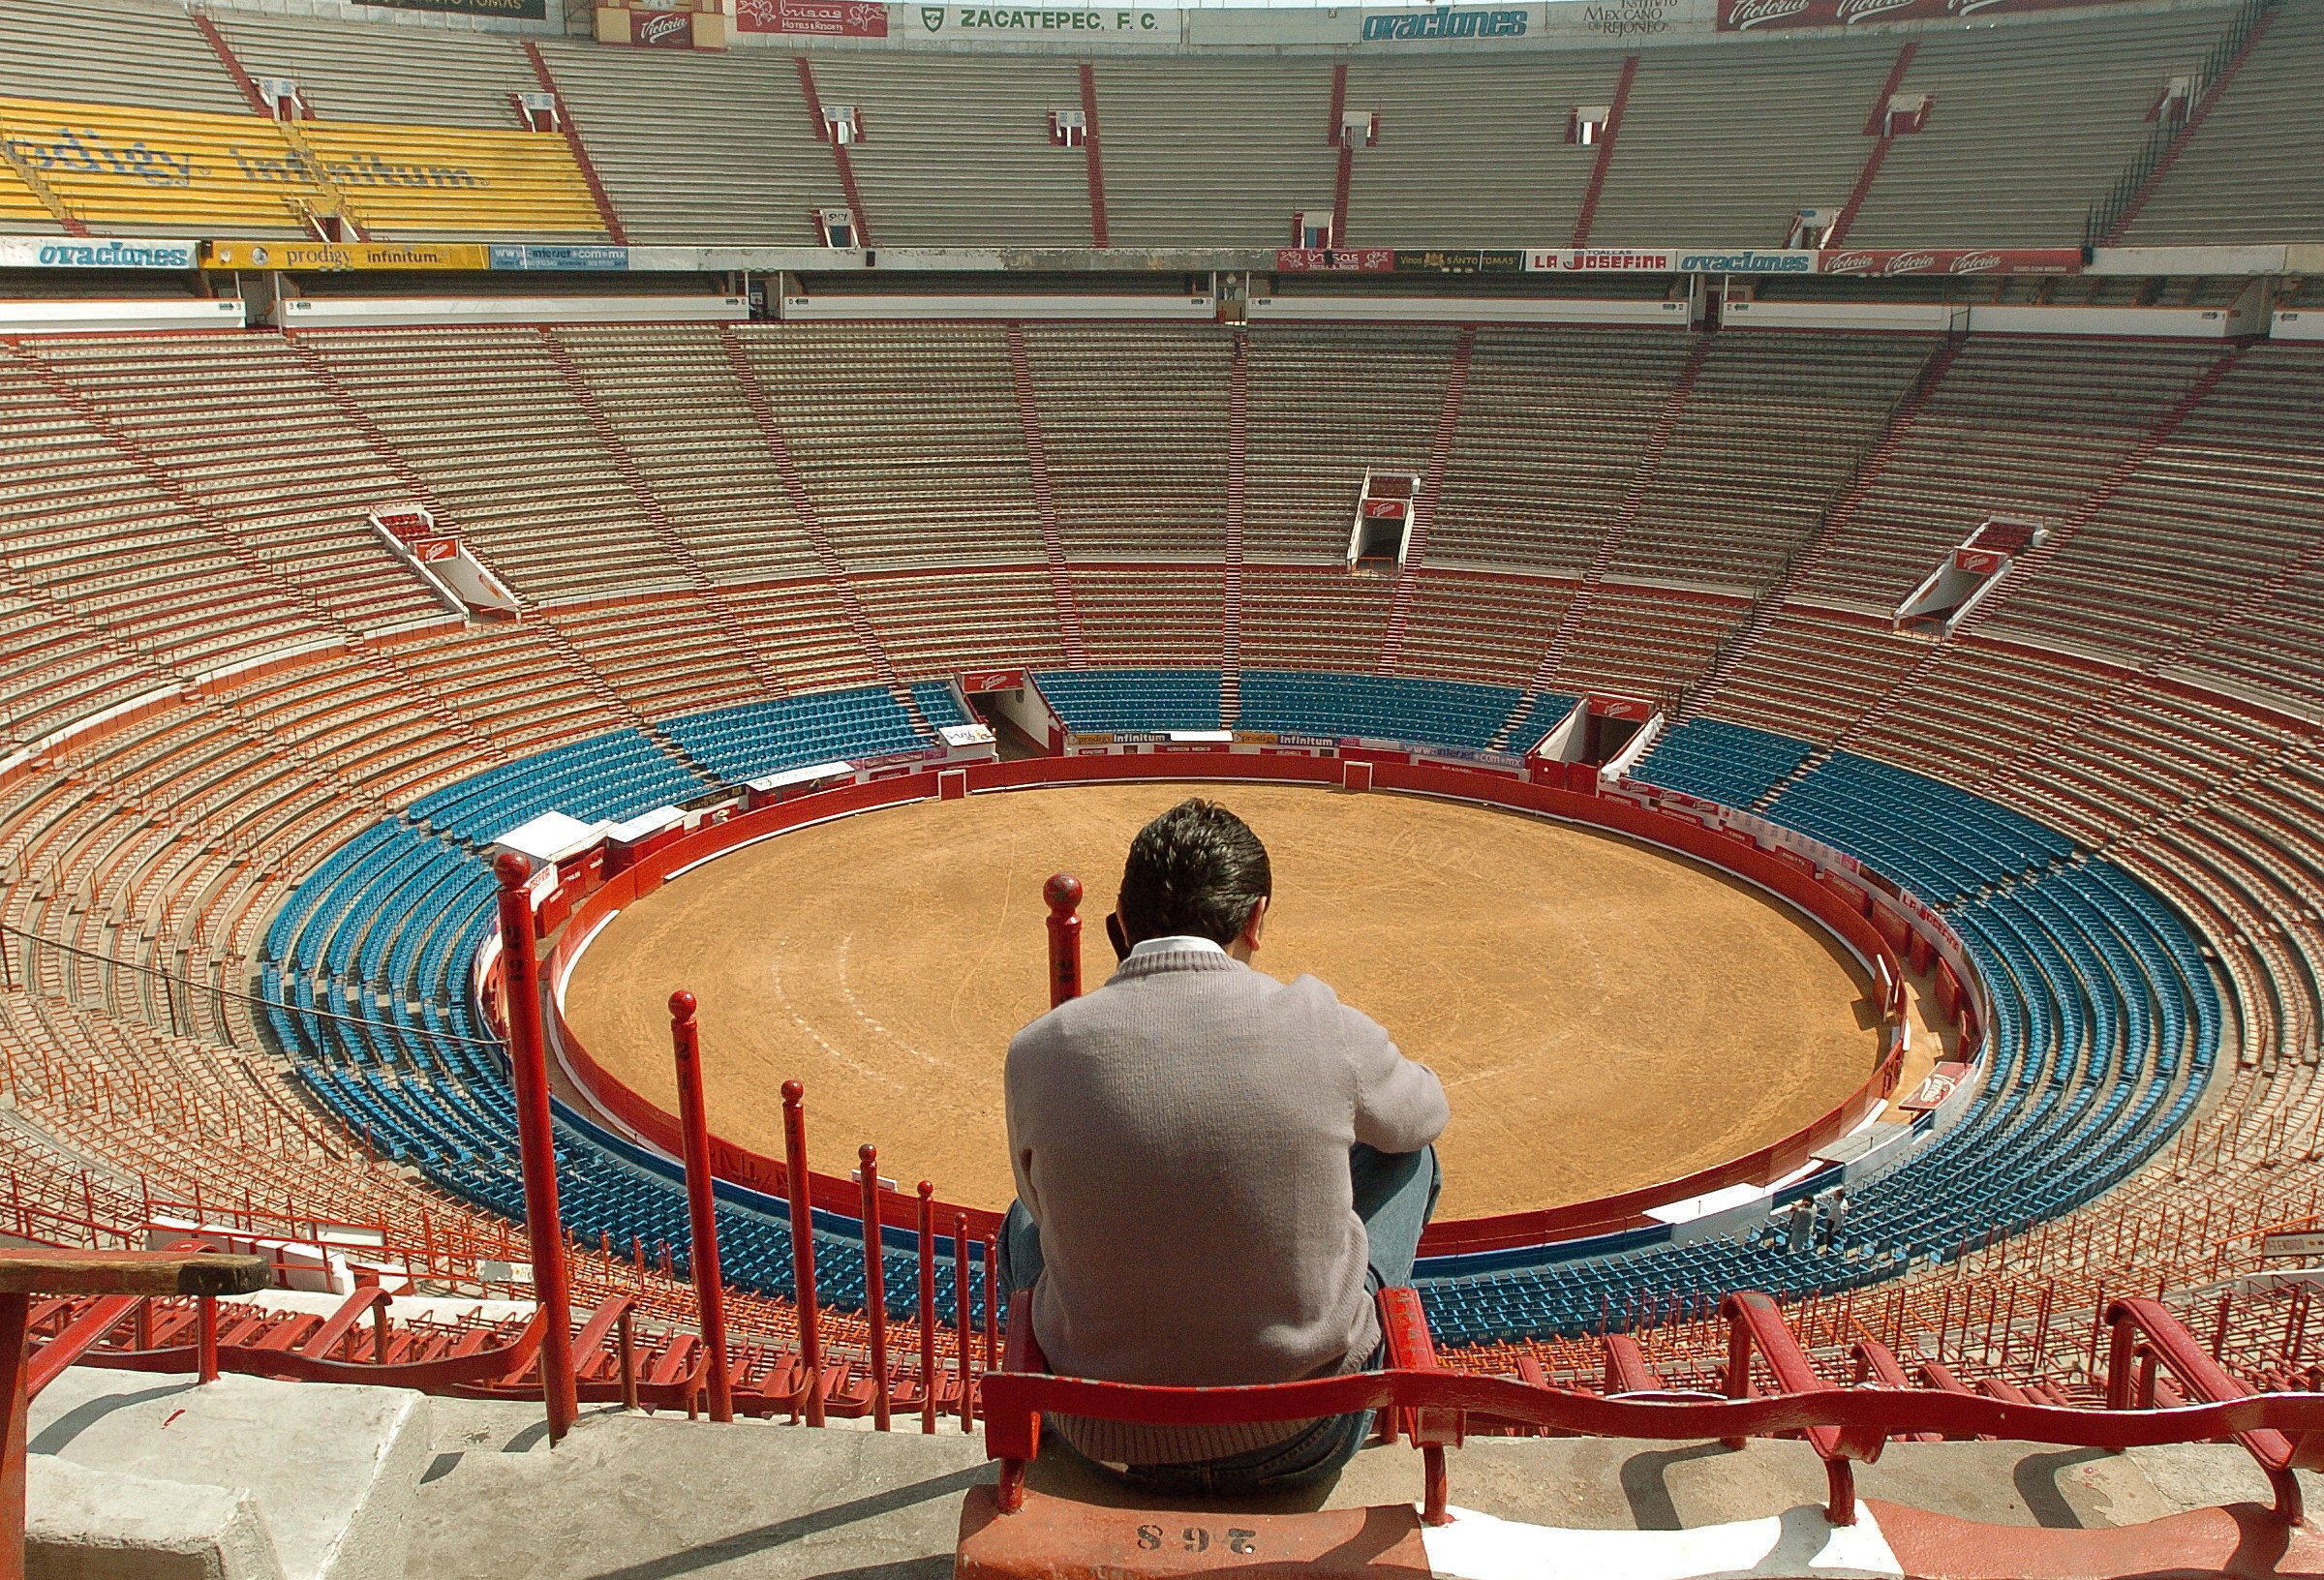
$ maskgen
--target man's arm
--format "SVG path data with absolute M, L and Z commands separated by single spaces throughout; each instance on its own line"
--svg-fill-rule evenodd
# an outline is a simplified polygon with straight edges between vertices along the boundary
M 1354 1129 L 1357 1140 L 1386 1154 L 1412 1153 L 1436 1140 L 1450 1118 L 1449 1104 L 1439 1078 L 1425 1066 L 1402 1055 L 1384 1028 L 1360 1011 L 1340 1004 L 1355 1079 Z

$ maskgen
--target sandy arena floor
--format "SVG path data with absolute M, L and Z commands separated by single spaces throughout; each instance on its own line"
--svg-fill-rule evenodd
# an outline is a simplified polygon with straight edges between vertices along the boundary
M 1862 980 L 1843 952 L 1761 895 L 1689 863 L 1617 839 L 1504 811 L 1385 794 L 1235 784 L 1202 788 L 1244 815 L 1269 846 L 1277 892 L 1257 965 L 1281 977 L 1315 971 L 1447 1080 L 1454 1115 L 1440 1149 L 1449 1176 L 1440 1218 L 1536 1208 L 1654 1182 L 1757 1148 L 1827 1111 L 1864 1079 L 1878 1048 Z M 1086 880 L 1085 969 L 1093 988 L 1112 967 L 1103 928 L 1129 838 L 1145 820 L 1190 793 L 1183 783 L 1027 790 L 880 810 L 784 835 L 699 867 L 622 913 L 587 949 L 567 992 L 567 1020 L 596 1059 L 645 1096 L 675 1109 L 665 1000 L 680 986 L 699 995 L 708 1102 L 714 1131 L 780 1156 L 780 1082 L 805 1081 L 812 1166 L 844 1174 L 864 1139 L 879 1144 L 882 1173 L 904 1184 L 930 1177 L 943 1198 L 998 1208 L 1012 1194 L 999 1107 L 1002 1058 L 1011 1033 L 1045 1009 L 1043 878 L 1063 869 Z

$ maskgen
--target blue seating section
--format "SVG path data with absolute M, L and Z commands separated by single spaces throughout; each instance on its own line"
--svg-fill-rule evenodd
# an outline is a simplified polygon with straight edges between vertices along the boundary
M 1797 1292 L 1868 1285 L 2089 1201 L 2140 1166 L 2194 1109 L 2216 1060 L 2223 1012 L 2197 945 L 2179 919 L 2131 876 L 2038 825 L 1952 787 L 1843 753 L 1777 799 L 1774 816 L 1860 855 L 1944 905 L 1993 994 L 1986 1085 L 1960 1121 L 1883 1175 L 1856 1185 L 1839 1246 L 1794 1253 L 1768 1230 L 1677 1246 L 1660 1227 L 1571 1248 L 1539 1247 L 1423 1261 L 1417 1276 L 1440 1338 L 1449 1345 L 1586 1330 L 1625 1321 L 1636 1292 L 1714 1291 L 1750 1286 Z M 512 1217 L 522 1212 L 514 1122 L 502 1052 L 478 1037 L 466 988 L 472 958 L 492 923 L 494 883 L 475 850 L 444 828 L 473 814 L 486 824 L 585 794 L 590 816 L 624 817 L 672 799 L 666 773 L 650 763 L 627 793 L 580 773 L 567 747 L 430 797 L 446 821 L 388 820 L 358 836 L 303 882 L 266 932 L 261 976 L 275 1034 L 316 1093 L 384 1151 L 466 1197 Z M 671 1246 L 683 1264 L 687 1214 L 676 1169 L 559 1108 L 558 1139 L 566 1224 L 583 1241 Z M 789 1227 L 776 1203 L 722 1187 L 719 1220 L 727 1274 L 741 1286 L 789 1293 Z M 1737 796 L 1807 751 L 1707 731 L 1665 748 L 1728 774 Z M 834 1307 L 859 1307 L 864 1293 L 852 1234 L 824 1224 L 822 1294 Z M 784 708 L 798 761 L 844 755 L 847 746 L 800 735 L 805 718 L 854 728 L 858 713 Z M 902 1316 L 917 1273 L 908 1235 L 889 1247 L 891 1306 Z M 938 1260 L 939 1309 L 953 1312 L 954 1269 Z M 1815 1178 L 1786 1190 L 1787 1198 L 1828 1183 Z M 1156 696 L 1141 679 L 1124 695 Z
M 1943 782 L 1850 753 L 1838 752 L 1780 794 L 1765 811 L 1770 818 L 1851 853 L 1934 904 L 1959 900 L 1994 882 L 2048 869 L 2073 856 L 2073 841 L 2030 818 Z
M 1524 694 L 1519 688 L 1385 676 L 1351 676 L 1289 670 L 1244 670 L 1240 677 L 1238 728 L 1330 738 L 1355 737 L 1480 750 L 1485 749 Z M 1544 694 L 1537 702 L 1533 717 L 1552 721 L 1570 708 L 1575 699 Z
M 933 728 L 966 725 L 976 722 L 962 705 L 950 683 L 941 681 L 916 682 L 910 688 L 915 704 Z
M 726 780 L 742 782 L 782 770 L 821 762 L 885 756 L 915 751 L 930 744 L 902 705 L 884 687 L 872 686 L 751 703 L 676 718 L 662 726 L 688 754 Z
M 1746 809 L 1798 768 L 1811 752 L 1807 743 L 1713 719 L 1696 717 L 1665 733 L 1631 773 L 1637 779 Z
M 618 731 L 563 746 L 477 775 L 413 804 L 409 815 L 442 834 L 469 841 L 487 841 L 543 811 L 555 808 L 587 822 L 622 816 L 703 796 L 715 787 L 676 764 L 648 738 L 634 731 Z
M 1032 676 L 1039 689 L 1069 731 L 1080 733 L 1152 732 L 1171 730 L 1215 730 L 1221 727 L 1220 675 L 1212 670 L 1145 669 L 1127 670 L 1043 671 Z

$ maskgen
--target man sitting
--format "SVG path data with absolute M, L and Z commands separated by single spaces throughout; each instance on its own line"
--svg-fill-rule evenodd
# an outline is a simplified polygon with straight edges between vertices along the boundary
M 1254 833 L 1223 805 L 1190 799 L 1146 825 L 1131 845 L 1110 931 L 1123 959 L 1106 985 L 1045 1015 L 1012 1040 L 1005 1070 L 1006 1124 L 1018 1195 L 1000 1239 L 1005 1287 L 1032 1291 L 1032 1329 L 1054 1370 L 1078 1377 L 1160 1385 L 1266 1384 L 1366 1369 L 1379 1362 L 1376 1289 L 1406 1284 L 1442 1181 L 1432 1147 L 1450 1113 L 1438 1077 L 1401 1054 L 1382 1027 L 1308 975 L 1285 985 L 1251 968 L 1272 893 L 1269 856 Z M 1324 1478 L 1361 1446 L 1371 1417 L 1362 1413 L 1314 1421 L 1229 1427 L 1149 1427 L 1073 1417 L 1055 1424 L 1082 1453 L 1163 1491 L 1249 1492 Z

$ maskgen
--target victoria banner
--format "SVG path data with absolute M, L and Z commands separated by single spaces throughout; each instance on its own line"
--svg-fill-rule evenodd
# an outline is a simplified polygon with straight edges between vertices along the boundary
M 1849 26 L 1871 22 L 1947 20 L 2120 3 L 2116 0 L 1719 0 L 1717 27 L 1722 32 Z

